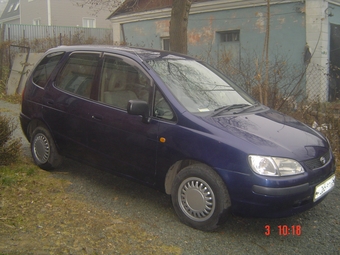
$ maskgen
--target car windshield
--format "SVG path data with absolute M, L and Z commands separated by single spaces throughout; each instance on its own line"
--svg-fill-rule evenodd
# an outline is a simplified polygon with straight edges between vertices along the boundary
M 166 58 L 149 60 L 148 63 L 156 72 L 178 100 L 187 110 L 193 113 L 214 112 L 219 112 L 224 109 L 226 110 L 249 107 L 255 104 L 255 101 L 243 91 L 229 81 L 226 80 L 223 76 L 197 61 L 177 57 L 175 58 Z

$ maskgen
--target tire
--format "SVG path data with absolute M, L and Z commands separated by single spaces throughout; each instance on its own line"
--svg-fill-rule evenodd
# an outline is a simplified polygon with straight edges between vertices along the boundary
M 59 154 L 57 150 L 53 139 L 51 135 L 45 127 L 39 126 L 33 131 L 32 136 L 31 143 L 31 153 L 33 158 L 36 165 L 45 170 L 51 170 L 57 168 L 62 162 L 62 158 Z
M 208 166 L 201 164 L 194 164 L 182 169 L 175 178 L 172 186 L 171 195 L 173 207 L 181 222 L 191 227 L 204 231 L 211 231 L 215 229 L 225 222 L 227 218 L 229 209 L 231 205 L 230 198 L 226 186 L 218 174 Z

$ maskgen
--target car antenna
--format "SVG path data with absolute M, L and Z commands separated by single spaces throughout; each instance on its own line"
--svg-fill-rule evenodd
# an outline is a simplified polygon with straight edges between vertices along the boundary
M 133 53 L 136 55 L 146 68 L 150 70 L 150 69 L 143 59 L 141 58 L 137 52 L 133 49 Z
M 140 62 L 144 62 L 144 60 L 139 56 L 135 50 L 133 50 L 133 53 L 142 61 Z

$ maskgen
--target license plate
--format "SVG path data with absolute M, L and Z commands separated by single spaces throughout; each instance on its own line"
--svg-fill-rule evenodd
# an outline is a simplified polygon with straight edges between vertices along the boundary
M 335 183 L 335 175 L 332 176 L 320 184 L 316 186 L 314 196 L 314 202 L 316 201 L 325 195 L 334 187 Z

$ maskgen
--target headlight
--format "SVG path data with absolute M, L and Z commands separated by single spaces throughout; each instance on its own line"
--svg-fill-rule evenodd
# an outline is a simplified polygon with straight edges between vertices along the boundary
M 286 176 L 300 174 L 304 172 L 304 170 L 302 166 L 296 161 L 291 159 L 274 157 L 270 157 L 253 155 L 249 155 L 248 160 L 251 167 L 253 171 L 261 175 L 272 176 Z

